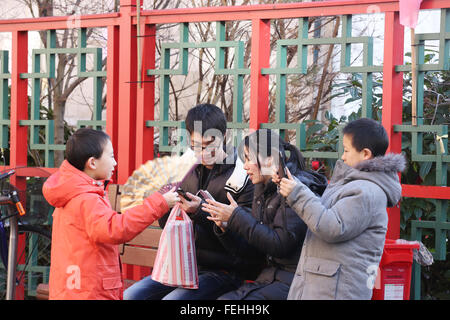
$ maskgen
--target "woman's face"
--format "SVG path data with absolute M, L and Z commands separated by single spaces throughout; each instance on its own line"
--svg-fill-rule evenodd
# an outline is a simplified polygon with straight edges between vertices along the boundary
M 261 163 L 261 165 L 265 165 L 266 167 L 267 175 L 262 174 L 261 169 L 259 168 L 257 160 L 255 155 L 254 155 L 248 151 L 248 148 L 244 148 L 244 168 L 249 176 L 249 177 L 253 184 L 264 183 L 271 179 L 271 171 L 270 166 L 271 165 L 267 166 L 269 161 L 264 161 L 267 163 Z

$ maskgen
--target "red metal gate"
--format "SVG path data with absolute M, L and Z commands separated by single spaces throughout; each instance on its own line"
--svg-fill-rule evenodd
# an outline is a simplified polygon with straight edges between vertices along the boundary
M 374 0 L 317 2 L 206 8 L 141 11 L 139 15 L 139 26 L 135 0 L 120 0 L 120 13 L 79 16 L 79 28 L 107 27 L 107 51 L 108 52 L 106 72 L 107 90 L 107 106 L 106 131 L 111 136 L 118 161 L 116 183 L 124 184 L 136 167 L 153 157 L 154 127 L 145 126 L 145 122 L 155 120 L 155 76 L 143 72 L 139 78 L 143 80 L 142 85 L 138 85 L 137 57 L 138 41 L 142 41 L 142 70 L 155 69 L 156 24 L 243 20 L 250 20 L 252 25 L 250 83 L 250 128 L 255 129 L 268 122 L 269 88 L 269 75 L 263 73 L 262 69 L 270 67 L 270 21 L 278 19 L 341 15 L 367 14 L 376 5 L 377 11 L 385 14 L 384 62 L 382 67 L 383 79 L 383 104 L 382 123 L 388 133 L 390 141 L 389 152 L 401 152 L 402 132 L 395 129 L 395 125 L 402 125 L 402 106 L 403 72 L 396 71 L 396 66 L 404 65 L 404 28 L 399 23 L 399 0 Z M 27 152 L 28 126 L 25 121 L 29 121 L 27 89 L 29 78 L 23 76 L 28 70 L 28 32 L 40 30 L 59 30 L 68 28 L 67 22 L 70 16 L 0 21 L 0 32 L 12 33 L 12 53 L 10 123 L 10 167 L 27 166 Z M 403 185 L 403 196 L 440 199 L 450 199 L 449 187 Z M 400 207 L 388 209 L 389 217 L 388 237 L 394 239 L 400 236 Z M 420 9 L 433 9 L 450 8 L 450 0 L 424 0 Z M 137 267 L 125 269 L 128 278 L 140 278 L 144 269 Z M 25 176 L 17 176 L 13 182 L 20 186 L 25 183 Z M 39 175 L 40 172 L 30 167 L 27 176 Z M 137 38 L 137 27 L 145 37 Z M 55 168 L 42 168 L 53 173 Z

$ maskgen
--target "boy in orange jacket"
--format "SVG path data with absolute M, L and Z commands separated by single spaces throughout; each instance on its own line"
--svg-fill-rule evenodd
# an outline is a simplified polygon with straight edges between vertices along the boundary
M 68 140 L 66 147 L 66 158 L 57 172 L 48 178 L 43 187 L 43 193 L 48 202 L 56 208 L 53 214 L 53 224 L 50 275 L 49 283 L 50 299 L 123 299 L 123 283 L 118 249 L 118 245 L 132 239 L 169 210 L 180 199 L 174 189 L 162 195 L 156 192 L 144 200 L 143 204 L 130 209 L 120 215 L 112 209 L 105 191 L 105 181 L 111 179 L 116 162 L 114 157 L 112 144 L 108 135 L 104 132 L 90 129 L 78 129 Z

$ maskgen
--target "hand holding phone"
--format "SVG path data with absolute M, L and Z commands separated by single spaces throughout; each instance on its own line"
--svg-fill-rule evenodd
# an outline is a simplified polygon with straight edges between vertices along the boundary
M 280 179 L 287 177 L 286 166 L 283 155 L 281 151 L 279 151 L 278 172 L 277 172 Z
M 181 188 L 178 188 L 176 191 L 179 195 L 186 199 L 190 199 L 186 196 L 186 192 Z

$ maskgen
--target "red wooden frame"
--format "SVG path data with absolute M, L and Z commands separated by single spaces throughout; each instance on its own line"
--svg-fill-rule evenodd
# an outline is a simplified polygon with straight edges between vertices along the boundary
M 261 123 L 268 122 L 269 86 L 268 75 L 261 75 L 261 68 L 269 68 L 270 46 L 270 19 L 307 17 L 311 16 L 360 14 L 376 10 L 385 14 L 385 30 L 383 76 L 383 125 L 388 132 L 390 140 L 389 152 L 401 152 L 401 133 L 394 132 L 393 126 L 402 123 L 402 98 L 403 80 L 402 73 L 395 72 L 395 65 L 403 65 L 404 29 L 399 23 L 399 7 L 398 0 L 382 0 L 332 1 L 225 7 L 210 7 L 190 9 L 155 10 L 141 12 L 141 25 L 137 26 L 136 0 L 120 0 L 121 7 L 119 13 L 80 16 L 80 28 L 103 27 L 108 29 L 107 94 L 107 132 L 111 136 L 118 164 L 115 179 L 117 183 L 124 184 L 136 167 L 153 157 L 153 128 L 145 127 L 145 121 L 154 119 L 154 78 L 142 74 L 143 84 L 137 85 L 137 27 L 141 28 L 141 34 L 147 35 L 143 39 L 143 70 L 154 68 L 155 62 L 156 25 L 169 23 L 247 20 L 252 20 L 252 41 L 250 109 L 250 129 L 257 129 Z M 5 20 L 0 21 L 0 32 L 12 32 L 11 109 L 10 167 L 26 166 L 27 156 L 27 127 L 19 125 L 19 120 L 28 120 L 27 101 L 27 79 L 21 79 L 19 74 L 28 72 L 28 31 L 59 29 L 67 29 L 69 17 L 44 17 L 46 18 Z M 403 196 L 450 199 L 449 187 L 403 186 Z M 388 211 L 389 215 L 388 238 L 398 238 L 400 231 L 400 208 L 393 208 Z M 421 9 L 450 8 L 450 0 L 423 0 Z M 40 175 L 42 169 L 53 173 L 55 168 L 30 169 L 15 178 L 14 182 L 20 185 L 25 182 L 25 175 Z M 137 279 L 144 269 L 132 269 L 127 272 L 128 276 Z

